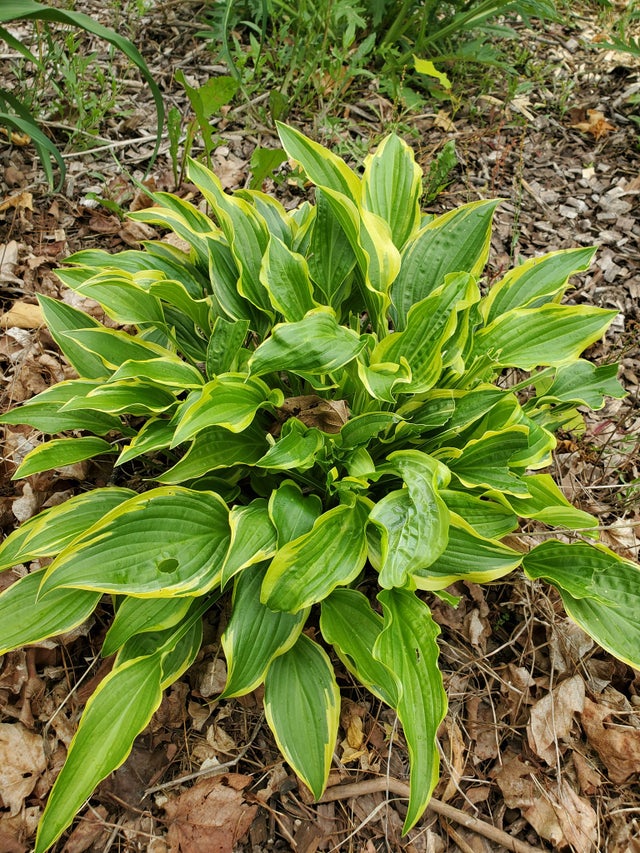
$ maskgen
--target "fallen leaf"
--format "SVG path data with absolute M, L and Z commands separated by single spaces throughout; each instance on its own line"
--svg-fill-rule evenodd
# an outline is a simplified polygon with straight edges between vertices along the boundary
M 230 773 L 198 781 L 193 787 L 165 804 L 164 808 L 169 826 L 167 838 L 171 853 L 232 853 L 234 845 L 247 833 L 257 811 L 257 806 L 246 804 L 242 791 L 253 779 L 248 776 Z
M 17 209 L 27 209 L 33 211 L 33 197 L 31 193 L 26 191 L 23 191 L 15 195 L 10 196 L 0 203 L 0 213 L 12 208 Z
M 0 328 L 6 329 L 9 328 L 34 329 L 41 328 L 44 324 L 44 319 L 39 305 L 30 303 L 23 301 L 16 301 L 11 308 L 0 317 Z
M 346 400 L 325 400 L 316 395 L 302 395 L 294 397 L 286 398 L 281 406 L 276 411 L 277 422 L 272 430 L 274 435 L 279 435 L 281 424 L 290 418 L 295 417 L 308 427 L 315 427 L 327 433 L 337 434 L 348 420 L 349 412 Z
M 15 275 L 15 270 L 18 260 L 18 244 L 14 239 L 5 244 L 0 244 L 0 282 L 23 285 L 23 280 Z
M 615 724 L 611 722 L 605 727 L 605 721 L 613 712 L 611 708 L 599 705 L 586 698 L 581 716 L 581 723 L 590 744 L 596 751 L 607 768 L 609 779 L 615 783 L 624 783 L 632 776 L 640 772 L 640 729 Z
M 597 141 L 604 136 L 617 128 L 608 122 L 602 112 L 598 110 L 587 110 L 588 120 L 579 122 L 570 126 L 583 132 L 591 134 Z
M 63 849 L 63 853 L 83 853 L 91 847 L 106 831 L 107 810 L 104 806 L 100 806 L 88 808 L 81 817 L 78 823 L 68 839 Z M 102 841 L 106 841 L 106 836 Z
M 31 732 L 19 722 L 0 724 L 0 799 L 11 816 L 17 815 L 23 807 L 25 798 L 32 793 L 40 775 L 46 768 L 43 742 L 41 736 Z
M 584 707 L 585 695 L 585 685 L 581 676 L 576 675 L 563 682 L 556 688 L 541 699 L 531 708 L 530 721 L 527 727 L 527 734 L 529 745 L 534 752 L 551 766 L 556 764 L 558 742 L 569 736 L 575 713 L 581 713 Z
M 509 808 L 519 808 L 523 816 L 542 838 L 549 840 L 557 849 L 563 849 L 571 845 L 572 853 L 592 853 L 597 836 L 597 816 L 587 800 L 579 797 L 564 778 L 556 782 L 536 774 L 534 769 L 524 763 L 517 756 L 505 761 L 495 778 L 503 794 L 505 805 Z

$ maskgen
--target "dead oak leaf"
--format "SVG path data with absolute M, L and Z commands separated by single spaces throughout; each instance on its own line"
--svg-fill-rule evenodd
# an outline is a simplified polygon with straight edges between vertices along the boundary
M 17 815 L 23 807 L 25 798 L 32 793 L 39 778 L 46 768 L 43 742 L 41 736 L 31 732 L 20 723 L 0 723 L 0 800 L 10 815 Z
M 572 124 L 571 127 L 585 133 L 589 133 L 597 140 L 605 136 L 617 128 L 607 121 L 603 113 L 598 110 L 587 110 L 587 120 Z
M 584 681 L 578 674 L 563 682 L 551 692 L 538 701 L 531 709 L 530 721 L 527 727 L 528 744 L 536 754 L 551 766 L 556 762 L 558 742 L 566 739 L 570 732 L 575 714 L 583 711 L 585 698 L 585 688 Z
M 615 783 L 625 783 L 632 775 L 640 773 L 640 730 L 612 723 L 605 725 L 606 718 L 613 713 L 612 709 L 596 704 L 585 697 L 584 708 L 581 715 L 581 723 L 590 745 L 594 748 L 607 768 L 609 779 Z
M 257 810 L 257 806 L 246 804 L 242 791 L 252 780 L 249 776 L 230 773 L 198 781 L 191 789 L 165 804 L 164 808 L 169 826 L 167 837 L 170 853 L 232 853 L 235 844 L 248 832 Z

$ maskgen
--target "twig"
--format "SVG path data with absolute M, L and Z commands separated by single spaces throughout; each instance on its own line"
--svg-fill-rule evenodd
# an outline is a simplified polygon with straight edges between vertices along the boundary
M 542 849 L 533 847 L 512 837 L 508 833 L 439 800 L 433 797 L 429 802 L 428 809 L 484 837 L 501 845 L 513 853 L 542 853 Z M 382 791 L 391 793 L 407 799 L 410 793 L 409 785 L 397 779 L 389 777 L 385 778 L 367 780 L 360 782 L 333 786 L 327 789 L 319 802 L 324 803 Z
M 228 761 L 223 763 L 205 767 L 195 772 L 147 789 L 144 793 L 142 799 L 154 793 L 181 785 L 185 782 L 190 781 L 205 776 L 217 775 L 225 770 L 238 764 L 249 749 L 258 734 L 263 722 L 264 715 L 261 715 L 253 731 L 249 740 L 234 759 Z

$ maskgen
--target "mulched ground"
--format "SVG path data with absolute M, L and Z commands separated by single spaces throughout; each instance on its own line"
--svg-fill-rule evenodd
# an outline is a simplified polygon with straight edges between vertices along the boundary
M 558 850 L 640 852 L 640 674 L 612 659 L 565 617 L 556 593 L 516 577 L 515 582 L 459 586 L 460 607 L 434 603 L 434 616 L 442 627 L 441 659 L 451 707 L 440 733 L 443 772 L 433 807 L 408 837 L 401 838 L 408 766 L 406 748 L 392 713 L 341 674 L 345 702 L 327 801 L 314 805 L 283 762 L 262 717 L 260 691 L 240 700 L 217 702 L 225 676 L 219 641 L 227 613 L 211 612 L 201 659 L 169 692 L 126 764 L 104 783 L 55 851 L 183 851 L 290 851 L 443 851 Z M 600 248 L 591 270 L 577 279 L 569 299 L 619 310 L 608 336 L 589 355 L 602 362 L 619 361 L 628 396 L 589 416 L 584 436 L 562 436 L 555 460 L 556 477 L 575 504 L 599 516 L 604 543 L 624 555 L 639 559 L 640 333 L 640 167 L 633 98 L 640 90 L 637 60 L 589 45 L 602 33 L 594 15 L 586 13 L 567 28 L 554 23 L 538 34 L 520 31 L 531 56 L 521 75 L 532 85 L 509 101 L 499 86 L 450 108 L 399 116 L 395 107 L 373 90 L 349 93 L 339 131 L 303 120 L 302 128 L 344 152 L 367 149 L 397 121 L 425 169 L 449 139 L 455 142 L 459 163 L 447 188 L 428 209 L 436 214 L 468 201 L 499 196 L 488 280 L 523 258 L 561 248 L 596 244 Z M 95 245 L 116 252 L 155 234 L 88 197 L 91 192 L 127 210 L 140 202 L 132 177 L 142 181 L 152 147 L 153 109 L 144 86 L 123 67 L 122 105 L 131 115 L 108 122 L 90 153 L 67 152 L 68 176 L 63 193 L 49 193 L 30 148 L 0 142 L 0 261 L 2 408 L 24 400 L 69 374 L 47 332 L 35 323 L 28 307 L 37 291 L 72 301 L 52 272 L 69 252 Z M 42 807 L 88 697 L 106 671 L 98 656 L 108 614 L 106 610 L 73 636 L 7 655 L 0 662 L 0 851 L 28 851 Z M 141 22 L 136 37 L 169 103 L 188 109 L 171 74 L 180 66 L 193 84 L 221 71 L 196 35 L 195 4 L 158 2 Z M 10 474 L 37 439 L 28 428 L 6 428 L 0 466 L 0 523 L 5 534 L 39 510 L 107 480 L 110 472 L 88 462 L 13 484 Z M 215 125 L 221 143 L 215 153 L 216 169 L 228 190 L 246 184 L 253 147 L 277 143 L 254 109 L 232 108 Z M 156 188 L 174 190 L 167 144 L 148 177 Z M 266 187 L 290 206 L 298 202 L 301 190 L 284 180 Z M 110 22 L 101 4 L 87 0 L 75 6 Z M 529 525 L 522 533 L 525 544 L 540 541 L 541 529 Z M 10 58 L 2 56 L 0 76 L 8 79 Z M 53 118 L 49 130 L 61 140 L 64 133 Z M 15 576 L 4 573 L 0 589 Z

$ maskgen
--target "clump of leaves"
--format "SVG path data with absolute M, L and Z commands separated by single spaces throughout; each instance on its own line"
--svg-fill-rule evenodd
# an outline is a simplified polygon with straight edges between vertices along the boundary
M 616 312 L 560 303 L 572 275 L 589 267 L 592 248 L 552 252 L 513 268 L 482 297 L 478 282 L 487 260 L 495 201 L 477 201 L 434 218 L 420 214 L 421 174 L 407 145 L 393 134 L 384 140 L 358 177 L 340 158 L 290 127 L 279 126 L 283 147 L 316 186 L 315 201 L 288 213 L 273 197 L 248 189 L 227 196 L 213 172 L 191 160 L 190 177 L 208 202 L 212 217 L 172 194 L 155 193 L 156 206 L 132 214 L 135 219 L 172 230 L 190 245 L 188 252 L 159 241 L 114 256 L 91 250 L 75 254 L 58 276 L 78 294 L 98 301 L 112 320 L 134 331 L 106 327 L 74 307 L 40 296 L 47 326 L 79 377 L 59 383 L 1 419 L 58 435 L 27 454 L 15 477 L 106 454 L 117 454 L 116 469 L 144 455 L 150 488 L 139 495 L 122 486 L 97 487 L 27 521 L 0 548 L 1 568 L 48 556 L 53 562 L 24 576 L 0 595 L 1 652 L 70 630 L 89 616 L 105 593 L 114 597 L 115 615 L 101 651 L 116 661 L 88 703 L 43 815 L 35 851 L 42 853 L 58 838 L 98 782 L 121 763 L 159 705 L 162 691 L 191 665 L 201 646 L 203 616 L 223 592 L 232 594 L 232 613 L 222 641 L 229 674 L 222 698 L 244 695 L 264 682 L 265 715 L 284 757 L 317 799 L 326 785 L 338 728 L 340 696 L 330 652 L 370 691 L 397 711 L 408 746 L 412 769 L 405 832 L 422 816 L 438 777 L 437 728 L 447 709 L 429 600 L 457 581 L 489 582 L 521 568 L 530 580 L 541 578 L 557 588 L 568 613 L 608 651 L 640 667 L 640 568 L 593 542 L 595 518 L 571 506 L 546 472 L 557 428 L 581 422 L 579 407 L 600 408 L 606 395 L 623 396 L 614 365 L 594 366 L 579 355 L 603 334 Z M 524 554 L 501 541 L 518 528 L 520 517 L 583 533 L 574 545 L 552 538 Z M 525 378 L 510 388 L 502 375 L 513 367 Z M 362 593 L 378 588 L 377 602 Z

